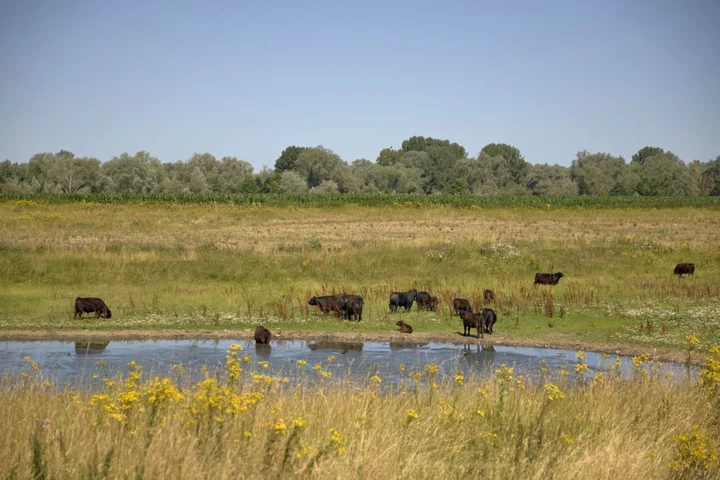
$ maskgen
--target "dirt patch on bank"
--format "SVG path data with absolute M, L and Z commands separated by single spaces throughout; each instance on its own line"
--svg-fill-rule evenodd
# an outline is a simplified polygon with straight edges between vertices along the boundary
M 601 343 L 593 343 L 574 340 L 560 335 L 543 337 L 535 339 L 504 334 L 487 335 L 482 339 L 462 336 L 460 332 L 447 333 L 431 332 L 422 332 L 409 335 L 396 332 L 344 332 L 312 331 L 273 329 L 274 340 L 328 340 L 340 342 L 404 342 L 409 344 L 434 342 L 439 343 L 472 344 L 564 349 L 632 356 L 646 353 L 655 361 L 688 362 L 688 352 L 680 349 L 647 347 L 623 344 Z M 86 330 L 12 330 L 0 331 L 0 341 L 67 340 L 141 340 L 164 339 L 174 340 L 193 339 L 224 339 L 253 340 L 254 329 L 238 329 L 236 330 L 120 330 L 108 331 Z M 702 365 L 705 361 L 702 352 L 697 352 L 690 357 L 690 364 Z

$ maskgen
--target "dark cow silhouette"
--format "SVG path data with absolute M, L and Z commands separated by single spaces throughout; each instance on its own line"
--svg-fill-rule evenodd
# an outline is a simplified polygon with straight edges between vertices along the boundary
M 412 305 L 415 300 L 417 295 L 417 289 L 413 289 L 406 292 L 392 292 L 390 296 L 389 303 L 389 307 L 391 312 L 396 312 L 399 307 L 403 307 L 406 311 L 411 309 Z
M 473 313 L 469 311 L 463 311 L 460 315 L 462 319 L 464 328 L 463 335 L 466 336 L 470 335 L 470 329 L 475 328 L 477 332 L 476 338 L 484 338 L 483 333 L 484 320 L 484 316 L 480 313 Z
M 340 310 L 343 314 L 344 318 L 348 320 L 354 319 L 358 322 L 362 320 L 362 312 L 364 303 L 363 296 L 351 294 L 344 294 L 339 296 L 340 306 Z
M 265 345 L 269 344 L 269 342 L 272 336 L 271 332 L 263 326 L 257 326 L 254 333 L 254 337 L 256 344 L 261 344 Z
M 497 320 L 497 316 L 495 311 L 490 308 L 484 308 L 481 313 L 486 330 L 488 334 L 493 334 L 493 327 Z
M 311 298 L 308 302 L 309 305 L 316 305 L 323 314 L 326 315 L 330 312 L 333 312 L 339 315 L 341 312 L 341 301 L 338 295 L 334 295 L 330 296 L 315 296 Z
M 492 303 L 495 301 L 495 294 L 493 290 L 487 289 L 483 291 L 483 300 L 485 304 Z
M 556 285 L 559 281 L 564 275 L 560 272 L 552 274 L 553 273 L 536 273 L 535 277 L 534 284 L 553 285 Z
M 432 296 L 427 292 L 420 292 L 417 294 L 416 301 L 418 306 L 418 310 L 423 309 L 434 311 L 438 308 L 439 302 L 436 296 Z
M 75 309 L 74 318 L 81 318 L 83 313 L 85 312 L 89 313 L 94 312 L 96 318 L 102 316 L 108 319 L 112 316 L 110 309 L 107 306 L 102 299 L 98 298 L 88 297 L 87 298 L 77 297 L 75 301 Z
M 401 320 L 396 323 L 396 325 L 400 327 L 398 330 L 400 332 L 409 334 L 413 332 L 413 331 L 412 327 L 408 324 Z
M 472 312 L 472 308 L 468 300 L 460 298 L 455 298 L 453 302 L 453 309 L 455 313 L 459 315 L 463 312 Z
M 694 263 L 678 263 L 675 268 L 673 274 L 681 276 L 685 274 L 693 275 L 694 277 L 694 272 L 695 268 Z

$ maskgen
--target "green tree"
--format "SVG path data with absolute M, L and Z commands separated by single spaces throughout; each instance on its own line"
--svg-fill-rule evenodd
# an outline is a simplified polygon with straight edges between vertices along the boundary
M 162 166 L 158 159 L 143 150 L 133 155 L 125 153 L 115 157 L 102 165 L 101 171 L 107 178 L 106 190 L 111 192 L 126 193 L 149 193 L 155 190 L 159 182 Z
M 279 189 L 281 193 L 298 194 L 302 194 L 307 193 L 308 189 L 306 180 L 298 173 L 290 170 L 291 171 L 285 171 L 280 174 L 280 184 Z
M 341 180 L 341 171 L 347 167 L 346 163 L 336 154 L 330 150 L 320 146 L 318 147 L 305 149 L 298 157 L 293 170 L 300 174 L 306 181 L 309 188 L 319 186 L 324 180 L 331 180 L 337 183 Z
M 596 153 L 592 154 L 585 150 L 578 152 L 570 167 L 570 177 L 577 184 L 580 195 L 608 195 L 610 191 L 616 184 L 626 165 L 625 160 L 621 157 L 616 157 L 606 153 Z
M 558 165 L 537 164 L 533 166 L 528 180 L 527 187 L 528 191 L 533 195 L 546 195 L 555 196 L 578 195 L 578 186 L 571 180 L 569 168 Z
M 275 170 L 278 172 L 282 172 L 288 170 L 293 170 L 295 166 L 296 162 L 298 158 L 302 152 L 308 149 L 307 147 L 289 146 L 281 153 L 280 157 L 276 160 L 275 165 Z
M 637 186 L 637 190 L 641 195 L 652 196 L 666 196 L 691 195 L 694 193 L 692 184 L 687 165 L 671 152 L 664 152 L 643 159 L 642 166 L 639 170 L 639 181 Z
M 376 161 L 377 164 L 383 166 L 388 166 L 393 165 L 399 162 L 403 154 L 403 150 L 395 150 L 391 148 L 384 148 L 380 153 Z
M 451 143 L 449 140 L 437 139 L 429 137 L 418 136 L 414 136 L 402 142 L 401 148 L 404 152 L 417 151 L 426 152 L 430 149 L 436 147 L 441 147 L 448 148 L 455 158 L 462 158 L 467 156 L 465 148 L 455 142 Z
M 511 177 L 513 182 L 518 185 L 525 185 L 530 169 L 530 165 L 521 154 L 519 150 L 515 147 L 507 144 L 502 144 L 492 143 L 485 146 L 481 151 L 491 157 L 503 157 L 507 163 L 507 168 Z
M 631 163 L 640 165 L 642 166 L 647 158 L 662 154 L 665 152 L 662 148 L 649 146 L 645 146 L 632 156 Z
M 720 155 L 714 160 L 706 163 L 701 174 L 700 183 L 700 189 L 703 194 L 715 196 L 720 196 Z
M 229 157 L 225 156 L 216 166 L 216 191 L 222 192 L 239 193 L 257 193 L 253 190 L 259 191 L 259 187 L 253 178 L 253 166 L 249 163 L 238 159 L 234 157 Z M 256 184 L 252 188 L 249 182 Z M 248 191 L 250 189 L 254 191 Z
M 333 194 L 339 192 L 338 185 L 337 183 L 331 180 L 323 180 L 319 185 L 314 187 L 309 190 L 309 193 L 314 194 Z

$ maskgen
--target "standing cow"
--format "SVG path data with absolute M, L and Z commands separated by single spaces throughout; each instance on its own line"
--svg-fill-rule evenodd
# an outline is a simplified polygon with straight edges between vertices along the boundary
M 495 311 L 490 308 L 484 308 L 481 313 L 486 330 L 488 334 L 493 334 L 493 327 L 497 320 L 497 316 Z
M 269 342 L 272 336 L 271 332 L 263 326 L 257 326 L 254 333 L 254 337 L 256 344 L 260 344 L 265 345 L 269 344 Z
M 424 309 L 432 311 L 435 311 L 439 303 L 437 297 L 431 295 L 427 292 L 418 292 L 416 299 L 418 310 Z
M 455 314 L 459 315 L 463 312 L 472 312 L 471 306 L 468 300 L 460 298 L 455 298 L 453 302 L 453 309 Z
M 359 322 L 362 320 L 362 314 L 364 303 L 363 296 L 351 294 L 344 294 L 339 296 L 340 304 L 340 309 L 345 319 L 349 320 L 353 319 Z
M 74 318 L 81 318 L 84 312 L 89 313 L 94 312 L 96 318 L 102 316 L 108 319 L 112 316 L 110 309 L 107 306 L 102 299 L 90 297 L 83 298 L 78 296 L 75 301 L 75 307 Z
M 535 285 L 539 284 L 548 285 L 557 285 L 560 279 L 564 276 L 560 271 L 556 273 L 536 273 L 534 283 Z
M 406 292 L 392 292 L 390 296 L 389 303 L 389 307 L 391 312 L 396 312 L 399 307 L 403 307 L 407 311 L 411 309 L 412 305 L 415 300 L 417 296 L 417 289 L 412 289 Z
M 476 338 L 484 338 L 483 332 L 484 328 L 484 316 L 480 313 L 473 313 L 469 311 L 463 311 L 460 315 L 462 319 L 464 328 L 463 335 L 465 336 L 469 336 L 471 332 L 469 331 L 473 328 L 475 328 L 477 332 Z
M 675 268 L 673 274 L 678 275 L 681 277 L 685 274 L 693 275 L 694 277 L 694 272 L 695 268 L 694 263 L 678 263 Z
M 493 290 L 487 289 L 483 291 L 483 300 L 485 304 L 492 303 L 495 301 L 495 295 Z

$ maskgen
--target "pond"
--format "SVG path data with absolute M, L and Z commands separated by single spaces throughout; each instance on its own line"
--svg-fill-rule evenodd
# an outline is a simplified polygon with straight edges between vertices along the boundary
M 203 340 L 59 341 L 9 341 L 0 343 L 0 376 L 15 376 L 31 369 L 24 357 L 29 356 L 38 364 L 40 373 L 57 384 L 71 387 L 101 385 L 102 377 L 112 377 L 118 372 L 127 373 L 127 363 L 134 360 L 145 368 L 145 372 L 166 375 L 175 364 L 182 363 L 187 376 L 192 380 L 200 379 L 203 365 L 213 372 L 225 363 L 227 351 L 232 344 L 239 344 L 244 348 L 240 355 L 246 354 L 253 360 L 249 369 L 272 375 L 280 375 L 295 378 L 300 370 L 297 364 L 298 360 L 306 360 L 305 372 L 312 371 L 312 366 L 319 363 L 325 371 L 333 371 L 333 378 L 349 378 L 355 382 L 375 374 L 379 375 L 387 385 L 406 381 L 408 372 L 422 370 L 425 364 L 437 364 L 439 377 L 453 375 L 461 369 L 466 374 L 491 374 L 503 364 L 515 367 L 517 373 L 529 376 L 539 376 L 541 367 L 546 366 L 551 375 L 564 366 L 572 372 L 577 361 L 574 351 L 542 348 L 435 343 L 424 344 L 326 341 L 274 341 L 269 345 L 255 345 L 252 341 L 222 340 Z M 598 353 L 586 352 L 585 362 L 592 371 L 607 368 L 620 358 L 620 370 L 623 375 L 631 375 L 633 364 L 630 357 L 605 357 Z M 676 363 L 655 364 L 661 374 L 671 371 L 676 379 L 695 373 L 696 368 Z M 267 362 L 267 370 L 255 362 Z

